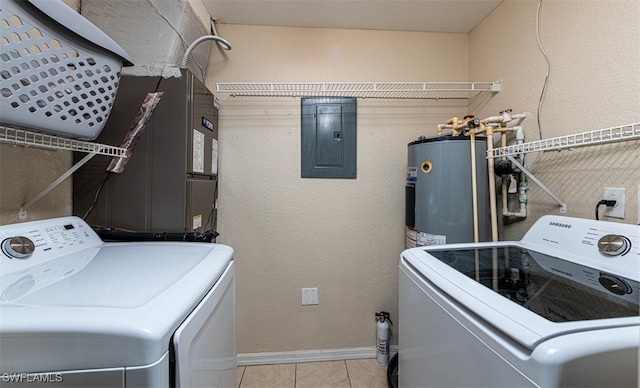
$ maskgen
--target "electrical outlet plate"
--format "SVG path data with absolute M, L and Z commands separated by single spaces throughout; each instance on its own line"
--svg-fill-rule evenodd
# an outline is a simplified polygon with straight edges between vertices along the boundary
M 318 303 L 318 288 L 302 288 L 302 305 L 317 305 Z
M 616 200 L 617 202 L 615 206 L 611 207 L 607 206 L 604 212 L 604 216 L 624 219 L 625 201 L 625 188 L 604 188 L 604 200 Z

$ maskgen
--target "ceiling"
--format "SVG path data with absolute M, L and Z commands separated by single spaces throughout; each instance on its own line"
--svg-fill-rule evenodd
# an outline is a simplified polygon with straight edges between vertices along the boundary
M 299 27 L 332 28 L 389 30 L 435 32 L 468 33 L 500 4 L 503 0 L 201 0 L 209 13 L 218 23 Z

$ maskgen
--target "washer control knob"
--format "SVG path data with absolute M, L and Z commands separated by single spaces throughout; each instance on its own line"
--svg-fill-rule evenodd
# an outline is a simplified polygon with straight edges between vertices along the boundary
M 624 295 L 632 293 L 632 288 L 623 280 L 611 274 L 601 273 L 599 279 L 600 284 L 609 291 L 617 295 Z
M 35 249 L 35 244 L 29 238 L 20 236 L 8 238 L 2 242 L 2 250 L 8 257 L 12 258 L 25 259 L 31 256 Z
M 617 256 L 621 254 L 626 252 L 630 247 L 630 242 L 626 237 L 619 235 L 612 234 L 608 234 L 600 238 L 598 242 L 598 247 L 601 254 L 608 256 Z

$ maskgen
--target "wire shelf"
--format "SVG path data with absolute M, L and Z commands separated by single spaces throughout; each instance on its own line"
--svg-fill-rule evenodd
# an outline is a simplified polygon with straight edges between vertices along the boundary
M 124 148 L 77 140 L 49 135 L 0 125 L 0 142 L 8 143 L 16 145 L 31 146 L 43 148 L 84 152 L 117 157 L 126 157 L 126 149 Z
M 499 92 L 501 85 L 500 81 L 494 82 L 353 82 L 319 83 L 294 82 L 282 83 L 230 83 L 225 82 L 216 84 L 216 92 L 228 94 L 233 97 L 346 97 L 369 98 L 404 99 L 466 99 L 482 92 Z
M 602 129 L 557 137 L 515 145 L 487 150 L 487 157 L 492 158 L 510 155 L 515 155 L 532 152 L 556 150 L 606 143 L 637 139 L 640 139 L 640 122 L 630 124 Z

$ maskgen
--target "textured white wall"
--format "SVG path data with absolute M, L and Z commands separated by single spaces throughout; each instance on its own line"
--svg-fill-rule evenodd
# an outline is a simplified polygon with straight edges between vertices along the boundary
M 111 37 L 131 56 L 134 66 L 123 68 L 122 73 L 127 75 L 146 76 L 157 76 L 167 72 L 167 68 L 179 67 L 187 47 L 199 37 L 208 34 L 209 28 L 208 16 L 200 0 L 156 0 L 140 1 L 118 0 L 103 1 L 97 0 L 82 0 L 81 14 Z M 193 50 L 187 65 L 197 77 L 202 78 L 206 71 L 211 45 L 201 44 Z
M 640 3 L 635 0 L 543 0 L 540 9 L 540 40 L 551 62 L 549 82 L 540 117 L 543 138 L 547 138 L 640 122 L 640 47 L 638 41 L 640 34 Z M 527 140 L 538 140 L 537 108 L 545 77 L 546 63 L 536 41 L 536 14 L 538 1 L 506 0 L 469 35 L 470 79 L 503 79 L 503 91 L 489 99 L 482 97 L 472 102 L 473 112 L 482 117 L 493 115 L 506 108 L 527 112 Z M 626 218 L 605 220 L 637 224 L 637 188 L 640 183 L 640 141 L 636 141 L 561 151 L 528 154 L 530 170 L 568 205 L 567 215 L 593 219 L 595 204 L 603 198 L 604 187 L 626 187 Z M 501 239 L 518 239 L 539 216 L 546 214 L 559 214 L 559 206 L 534 183 L 530 183 L 529 216 L 527 220 L 507 227 Z
M 20 221 L 18 217 L 21 206 L 31 200 L 45 188 L 72 166 L 72 155 L 71 151 L 49 150 L 37 148 L 17 146 L 1 143 L 0 148 L 0 224 L 16 223 Z M 70 215 L 72 211 L 72 189 L 71 180 L 67 179 L 28 209 L 28 221 Z
M 220 167 L 219 240 L 236 248 L 238 352 L 243 353 L 327 349 L 375 346 L 375 311 L 387 310 L 397 319 L 397 263 L 404 244 L 404 181 L 406 172 L 407 144 L 421 135 L 434 135 L 436 123 L 466 112 L 465 101 L 428 101 L 358 100 L 357 129 L 357 179 L 300 179 L 300 98 L 233 98 L 221 97 L 220 126 Z M 208 76 L 209 84 L 220 81 L 465 81 L 467 76 L 467 36 L 463 34 L 441 34 L 288 28 L 221 25 L 218 32 L 235 47 L 223 57 L 217 53 L 212 54 Z M 301 306 L 302 287 L 319 287 L 319 306 Z M 456 57 L 454 62 L 443 61 L 441 56 Z

